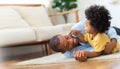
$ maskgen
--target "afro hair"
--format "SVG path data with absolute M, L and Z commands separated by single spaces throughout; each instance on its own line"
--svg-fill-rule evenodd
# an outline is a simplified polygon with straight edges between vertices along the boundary
M 85 10 L 85 15 L 88 21 L 89 20 L 90 20 L 90 24 L 94 29 L 95 30 L 100 33 L 104 33 L 105 31 L 109 29 L 111 21 L 110 22 L 111 18 L 111 17 L 108 10 L 103 6 L 95 5 L 90 6 L 88 9 Z

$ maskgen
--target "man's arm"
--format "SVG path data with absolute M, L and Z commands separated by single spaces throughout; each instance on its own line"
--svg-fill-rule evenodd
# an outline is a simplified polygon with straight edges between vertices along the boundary
M 117 40 L 118 40 L 118 36 L 116 30 L 112 27 L 110 27 L 107 33 L 107 35 L 108 35 L 110 39 L 114 39 L 113 38 Z
M 72 34 L 72 30 L 77 30 L 83 34 L 85 34 L 85 28 L 84 30 L 85 21 L 81 21 L 77 23 L 73 26 L 72 27 L 70 32 L 67 36 L 68 38 L 71 37 L 69 38 L 73 37 L 77 37 L 77 35 Z
M 101 53 L 99 52 L 92 52 L 80 50 L 78 51 L 74 51 L 73 55 L 74 53 L 74 58 L 79 61 L 84 61 L 88 59 L 86 58 L 90 58 L 99 56 Z
M 73 26 L 72 26 L 71 30 L 77 30 L 81 32 L 83 34 L 85 34 L 85 28 L 84 30 L 85 22 L 86 21 L 79 21 L 81 22 L 77 23 Z
M 117 43 L 118 37 L 116 30 L 112 27 L 110 27 L 107 34 L 111 40 L 110 42 L 106 44 L 105 48 L 102 53 L 103 54 L 108 54 L 112 53 L 113 49 L 115 48 Z
M 103 55 L 108 54 L 112 53 L 112 52 L 116 46 L 117 42 L 118 41 L 114 38 L 112 38 L 110 42 L 106 44 L 105 48 L 102 52 L 102 54 L 105 54 Z

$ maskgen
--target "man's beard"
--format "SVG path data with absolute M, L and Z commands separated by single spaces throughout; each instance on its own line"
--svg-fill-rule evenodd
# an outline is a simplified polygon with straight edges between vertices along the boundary
M 75 39 L 76 39 L 75 47 L 80 45 L 79 40 L 80 39 L 76 37 Z

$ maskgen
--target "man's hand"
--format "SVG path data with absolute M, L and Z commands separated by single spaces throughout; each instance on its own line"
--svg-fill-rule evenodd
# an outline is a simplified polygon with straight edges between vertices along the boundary
M 117 42 L 118 41 L 114 38 L 112 39 L 110 39 L 112 40 L 105 45 L 105 49 L 103 50 L 103 54 L 108 54 L 112 53 L 112 52 L 116 46 Z
M 74 54 L 74 58 L 78 61 L 86 61 L 87 59 L 86 52 L 81 50 L 77 51 L 74 51 L 73 54 Z

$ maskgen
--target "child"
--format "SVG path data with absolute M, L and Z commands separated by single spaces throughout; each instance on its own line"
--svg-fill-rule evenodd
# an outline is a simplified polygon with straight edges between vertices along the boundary
M 109 37 L 104 33 L 109 29 L 110 25 L 110 21 L 111 17 L 108 11 L 104 6 L 95 5 L 91 6 L 87 9 L 85 10 L 86 20 L 87 18 L 85 26 L 85 31 L 88 32 L 84 35 L 81 34 L 80 31 L 76 30 L 72 30 L 71 33 L 72 34 L 76 34 L 81 41 L 82 42 L 90 42 L 88 43 L 92 46 L 90 47 L 93 47 L 94 51 L 92 52 L 80 50 L 78 51 L 74 51 L 74 58 L 77 60 L 81 61 L 85 61 L 87 58 L 99 56 L 105 48 L 106 43 L 109 42 L 110 42 L 110 41 Z M 116 46 L 112 52 L 113 53 L 117 52 L 119 49 L 119 43 L 116 43 Z

